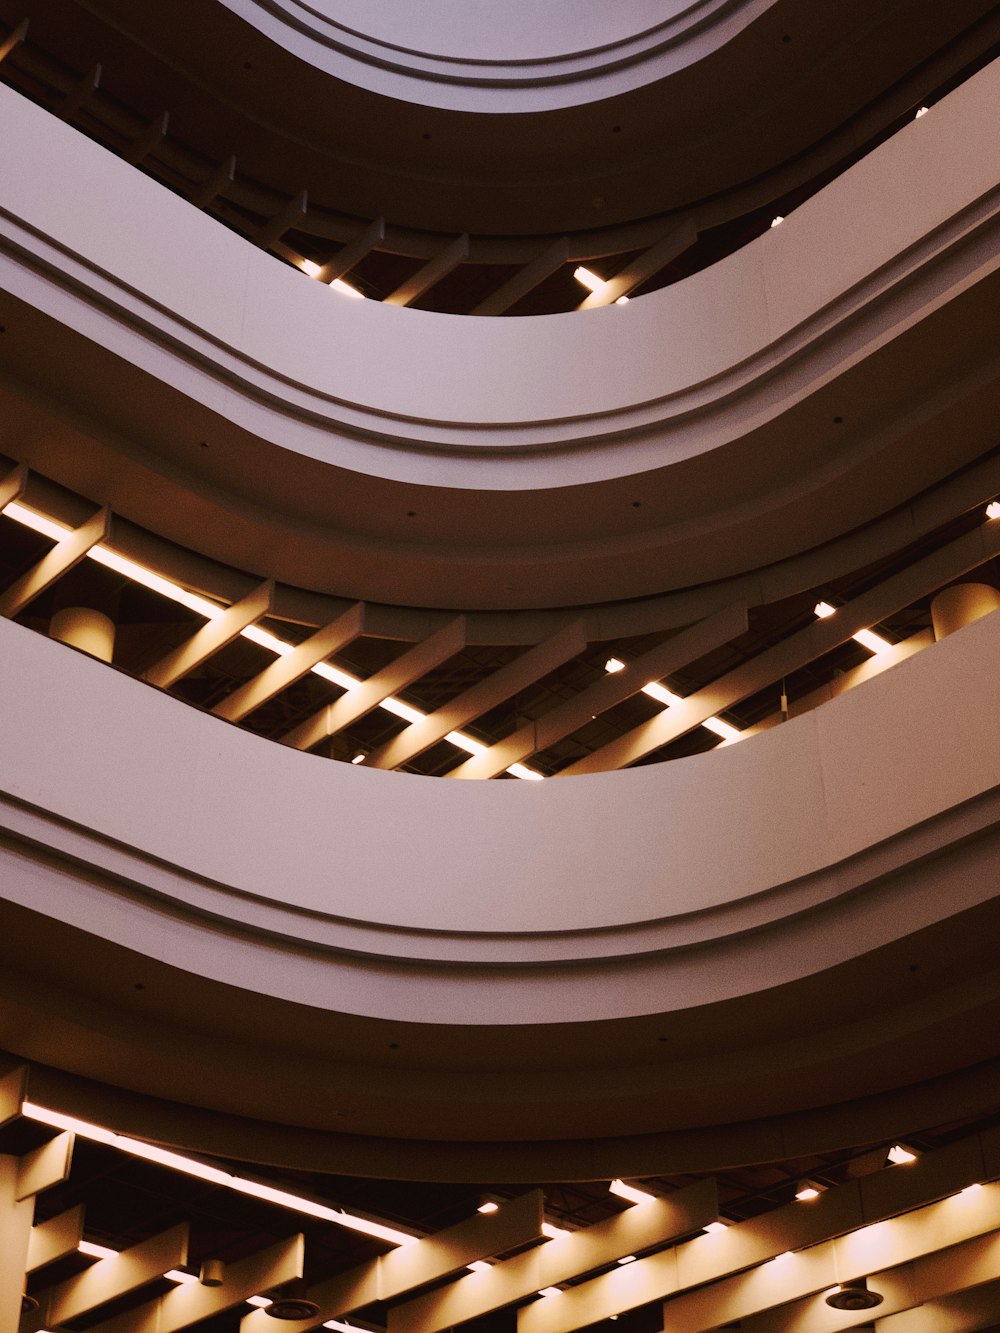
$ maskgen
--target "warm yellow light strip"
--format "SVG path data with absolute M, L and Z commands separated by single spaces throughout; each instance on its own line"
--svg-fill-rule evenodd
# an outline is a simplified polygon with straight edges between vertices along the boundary
M 607 281 L 601 278 L 590 270 L 583 266 L 578 266 L 574 271 L 574 278 L 593 293 L 601 292 L 609 285 Z M 629 296 L 621 295 L 614 303 L 620 305 L 629 303 Z
M 353 286 L 340 278 L 336 278 L 328 284 L 332 289 L 354 299 L 365 299 L 363 293 Z M 321 266 L 307 259 L 301 259 L 300 268 L 311 277 L 317 278 L 321 271 Z
M 892 646 L 888 640 L 868 629 L 862 629 L 851 636 L 853 640 L 859 643 L 873 653 L 884 651 Z M 819 601 L 814 608 L 814 614 L 821 619 L 828 618 L 836 613 L 836 608 L 825 601 Z
M 226 608 L 185 588 L 103 545 L 98 543 L 87 552 L 88 558 L 211 620 L 220 617 Z M 0 513 L 56 542 L 61 541 L 72 531 L 70 527 L 16 501 L 11 501 Z M 241 630 L 241 635 L 278 656 L 288 656 L 295 646 L 256 625 L 250 625 Z M 328 662 L 319 662 L 310 670 L 346 691 L 363 683 L 359 678 Z M 426 715 L 420 710 L 390 695 L 379 704 L 380 708 L 411 723 L 423 720 Z M 443 739 L 469 754 L 477 754 L 489 747 L 460 731 L 451 731 Z M 505 770 L 515 777 L 532 781 L 543 780 L 543 775 L 520 762 Z
M 652 1200 L 655 1196 L 650 1193 L 617 1178 L 609 1182 L 609 1192 L 634 1204 L 639 1204 Z
M 72 1116 L 26 1101 L 21 1108 L 24 1116 L 58 1129 L 72 1132 L 84 1138 L 113 1147 L 120 1151 L 234 1191 L 369 1235 L 394 1245 L 405 1245 L 417 1241 L 417 1237 L 394 1228 L 231 1173 L 221 1168 L 127 1136 Z
M 728 744 L 741 738 L 742 733 L 739 729 L 719 718 L 713 716 L 705 720 L 701 725 L 721 738 Z M 667 708 L 682 702 L 682 697 L 675 694 L 658 682 L 650 682 L 642 687 L 641 691 Z M 612 657 L 605 662 L 605 670 L 609 673 L 615 673 L 624 669 L 626 664 L 620 659 Z

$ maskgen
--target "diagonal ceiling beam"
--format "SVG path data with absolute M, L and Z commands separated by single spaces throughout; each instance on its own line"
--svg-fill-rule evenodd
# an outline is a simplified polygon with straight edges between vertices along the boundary
M 428 1283 L 449 1276 L 475 1262 L 537 1240 L 542 1235 L 543 1197 L 536 1189 L 500 1206 L 495 1213 L 473 1216 L 441 1232 L 402 1247 L 311 1287 L 308 1294 L 321 1308 L 314 1318 L 287 1323 L 288 1333 L 306 1333 L 332 1318 L 338 1318 L 373 1302 L 391 1300 Z M 242 1319 L 239 1333 L 273 1333 L 274 1321 L 263 1311 L 256 1311 Z
M 377 707 L 386 699 L 436 667 L 461 650 L 466 644 L 466 617 L 459 616 L 422 642 L 414 646 L 380 671 L 345 692 L 338 700 L 322 709 L 282 738 L 282 743 L 301 750 L 307 750 L 322 740 L 336 735 Z
M 471 313 L 478 316 L 497 316 L 504 313 L 533 290 L 568 261 L 569 249 L 568 238 L 562 237 L 546 248 L 473 309 Z
M 624 768 L 701 725 L 704 721 L 815 660 L 850 639 L 858 630 L 867 628 L 1000 554 L 1000 521 L 983 522 L 959 538 L 913 564 L 837 610 L 835 614 L 810 625 L 692 695 L 560 772 L 561 777 Z
M 162 1296 L 114 1318 L 90 1326 L 88 1333 L 175 1333 L 242 1303 L 249 1298 L 302 1276 L 304 1264 L 304 1237 L 298 1234 L 226 1267 L 222 1286 L 208 1287 L 196 1282 L 181 1285 Z M 268 1319 L 273 1329 L 279 1327 L 274 1319 Z
M 0 64 L 19 45 L 26 40 L 29 24 L 28 18 L 23 18 L 11 31 L 0 45 Z
M 27 483 L 29 473 L 26 465 L 22 463 L 16 466 L 0 480 L 0 511 L 9 503 L 17 499 L 22 495 Z
M 285 655 L 279 657 L 253 678 L 217 704 L 211 711 L 217 716 L 236 723 L 301 678 L 317 664 L 355 640 L 364 631 L 365 607 L 363 603 L 356 603 L 340 616 L 310 636 Z
M 567 1290 L 554 1297 L 537 1301 L 518 1312 L 518 1333 L 569 1333 L 611 1316 L 711 1284 L 714 1288 L 749 1271 L 777 1273 L 770 1262 L 789 1252 L 807 1251 L 837 1238 L 861 1237 L 856 1243 L 864 1255 L 865 1240 L 877 1237 L 873 1227 L 908 1210 L 924 1208 L 966 1187 L 1000 1175 L 1000 1129 L 992 1129 L 926 1154 L 910 1166 L 890 1168 L 830 1189 L 808 1203 L 795 1202 L 713 1234 L 694 1239 Z M 881 1263 L 869 1253 L 856 1272 L 840 1271 L 825 1284 L 863 1275 Z M 995 1207 L 1000 1220 L 1000 1184 L 974 1192 L 996 1191 L 987 1207 Z M 979 1216 L 978 1231 L 993 1230 L 992 1213 Z M 839 1252 L 849 1267 L 855 1262 L 851 1248 Z M 955 1242 L 977 1233 L 956 1234 Z
M 39 1330 L 76 1319 L 161 1277 L 165 1272 L 186 1264 L 188 1253 L 188 1225 L 185 1221 L 116 1255 L 99 1260 L 83 1272 L 37 1294 L 39 1308 L 22 1317 L 19 1333 L 35 1333 Z
M 304 189 L 284 203 L 284 207 L 249 236 L 250 243 L 265 250 L 279 240 L 289 230 L 302 224 L 308 212 L 308 192 Z
M 669 263 L 697 242 L 697 231 L 693 219 L 688 218 L 648 249 L 631 261 L 625 268 L 603 283 L 602 287 L 588 295 L 577 308 L 583 310 L 612 304 L 641 286 Z
M 917 1258 L 893 1269 L 865 1272 L 871 1290 L 883 1297 L 882 1303 L 874 1309 L 866 1311 L 839 1311 L 826 1305 L 825 1291 L 740 1320 L 741 1333 L 835 1333 L 867 1324 L 874 1316 L 879 1330 L 905 1325 L 904 1313 L 913 1314 L 924 1333 L 939 1333 L 942 1326 L 932 1321 L 927 1304 L 1000 1278 L 1000 1231 L 994 1231 L 954 1245 L 945 1243 L 946 1248 Z M 955 1211 L 962 1211 L 965 1203 L 955 1200 Z
M 147 682 L 162 688 L 167 688 L 183 677 L 196 669 L 212 656 L 237 638 L 245 627 L 255 623 L 273 610 L 274 581 L 266 581 L 241 600 L 225 609 L 219 617 L 204 624 L 194 634 L 148 669 L 143 677 Z
M 0 1127 L 20 1118 L 22 1113 L 22 1106 L 26 1097 L 28 1080 L 28 1066 L 21 1065 L 10 1070 L 0 1078 Z
M 98 63 L 93 66 L 84 77 L 78 80 L 55 113 L 61 119 L 68 121 L 72 120 L 79 111 L 91 101 L 99 86 L 102 74 L 102 66 Z
M 60 579 L 82 560 L 92 548 L 107 537 L 110 523 L 110 510 L 103 508 L 78 528 L 69 532 L 59 541 L 30 569 L 6 589 L 0 597 L 0 615 L 13 617 Z
M 436 1333 L 528 1297 L 545 1287 L 562 1283 L 633 1253 L 698 1230 L 719 1217 L 715 1180 L 705 1179 L 662 1198 L 652 1198 L 602 1222 L 549 1241 L 539 1247 L 499 1263 L 488 1272 L 475 1273 L 390 1310 L 387 1333 Z
M 383 304 L 399 306 L 410 306 L 469 257 L 469 236 L 464 234 L 448 245 L 420 269 L 383 300 Z
M 925 1303 L 920 1307 L 893 1314 L 877 1317 L 875 1323 L 876 1333 L 980 1333 L 1000 1325 L 1000 1281 L 993 1281 L 971 1289 L 953 1293 Z M 879 1316 L 878 1310 L 871 1312 Z
M 479 754 L 460 764 L 446 775 L 450 778 L 477 779 L 495 777 L 516 762 L 543 751 L 588 723 L 596 716 L 635 694 L 652 679 L 670 674 L 744 632 L 747 626 L 746 607 L 734 605 L 682 630 L 619 672 L 607 675 L 588 688 Z
M 201 209 L 206 208 L 233 183 L 235 177 L 236 163 L 236 155 L 231 155 L 222 162 L 203 180 L 193 185 L 189 191 L 188 198 L 194 207 Z
M 24 1200 L 56 1185 L 63 1183 L 68 1177 L 71 1165 L 74 1137 L 73 1133 L 63 1132 L 32 1151 L 19 1158 L 15 1190 L 16 1200 Z
M 122 154 L 122 159 L 132 165 L 139 165 L 163 140 L 167 136 L 169 121 L 169 113 L 165 110 L 161 115 L 148 124 L 140 135 Z
M 33 1226 L 29 1239 L 28 1253 L 25 1271 L 31 1273 L 76 1252 L 83 1237 L 84 1206 L 80 1204 L 46 1221 Z
M 348 273 L 385 240 L 385 222 L 383 217 L 378 217 L 339 250 L 332 258 L 322 265 L 315 276 L 318 281 L 328 284 Z
M 868 1322 L 872 1312 L 838 1313 L 825 1305 L 824 1293 L 845 1281 L 875 1275 L 871 1286 L 884 1294 L 885 1314 L 920 1304 L 923 1299 L 1000 1276 L 1000 1234 L 994 1229 L 1000 1220 L 1000 1185 L 992 1184 L 976 1192 L 976 1198 L 957 1196 L 798 1253 L 782 1256 L 760 1267 L 664 1302 L 664 1320 L 671 1333 L 692 1333 L 738 1321 L 743 1329 L 760 1312 L 773 1311 L 775 1328 L 783 1333 L 831 1333 Z
M 421 754 L 447 735 L 504 702 L 585 650 L 587 645 L 582 621 L 575 621 L 541 643 L 536 645 L 488 677 L 478 682 L 455 699 L 419 721 L 413 723 L 366 758 L 365 766 L 383 769 L 397 768 Z

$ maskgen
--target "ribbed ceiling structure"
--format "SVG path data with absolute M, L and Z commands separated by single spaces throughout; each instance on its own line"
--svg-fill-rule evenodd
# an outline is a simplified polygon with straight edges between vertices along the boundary
M 0 0 L 0 1275 L 0 1333 L 264 1333 L 279 1326 L 364 1333 L 566 1333 L 617 1322 L 619 1333 L 985 1330 L 1000 1326 L 1000 994 L 995 961 L 1000 730 L 996 717 L 1000 534 L 1000 10 L 986 0 L 683 0 L 480 5 L 336 0 Z

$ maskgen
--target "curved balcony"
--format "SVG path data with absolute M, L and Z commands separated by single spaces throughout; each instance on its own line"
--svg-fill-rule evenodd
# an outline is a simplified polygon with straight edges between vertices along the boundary
M 545 784 L 443 784 L 315 761 L 239 732 L 7 622 L 3 623 L 6 779 L 3 896 L 11 946 L 30 952 L 39 992 L 11 973 L 21 1025 L 6 1040 L 19 1055 L 144 1093 L 235 1114 L 317 1125 L 344 1058 L 352 1063 L 347 1132 L 371 1164 L 405 1138 L 418 1163 L 447 1158 L 460 1173 L 485 1143 L 499 1172 L 532 1174 L 542 1157 L 573 1174 L 632 1143 L 634 1174 L 649 1174 L 652 1155 L 687 1141 L 690 1125 L 715 1126 L 742 1150 L 798 1113 L 803 1142 L 828 1143 L 916 1106 L 956 1107 L 972 1065 L 992 1058 L 994 857 L 1000 754 L 990 698 L 1000 627 L 991 615 L 816 712 L 719 754 L 627 773 Z M 149 1014 L 117 1020 L 129 977 L 146 988 Z M 266 1071 L 275 1096 L 234 1076 L 239 1066 Z M 700 1152 L 721 1151 L 704 1128 Z
M 667 40 L 667 55 L 685 67 L 638 90 L 556 110 L 489 115 L 419 105 L 334 77 L 268 39 L 224 4 L 172 10 L 167 25 L 156 10 L 104 3 L 99 17 L 82 5 L 44 5 L 30 29 L 12 9 L 0 74 L 5 80 L 246 236 L 280 250 L 286 242 L 311 261 L 378 297 L 453 313 L 528 314 L 573 309 L 582 297 L 570 274 L 580 262 L 643 291 L 675 281 L 737 249 L 911 119 L 920 106 L 935 103 L 997 54 L 1000 19 L 986 0 L 958 0 L 946 9 L 927 0 L 852 2 L 827 10 L 788 5 L 701 5 L 690 42 Z M 547 52 L 612 36 L 633 11 L 621 6 L 586 9 L 574 5 L 571 19 L 542 44 Z M 293 4 L 242 7 L 283 36 L 308 40 L 281 20 Z M 553 9 L 534 5 L 517 44 L 559 17 Z M 464 6 L 456 8 L 443 43 L 462 42 Z M 342 57 L 365 81 L 387 71 Z M 382 12 L 364 8 L 364 20 L 377 27 Z M 573 82 L 544 85 L 565 97 Z M 197 44 L 184 39 L 193 24 L 203 36 Z M 665 20 L 660 9 L 649 20 L 657 30 Z M 471 93 L 506 95 L 494 85 Z M 630 64 L 605 74 L 612 83 Z M 433 31 L 421 8 L 423 36 Z
M 885 515 L 993 446 L 988 412 L 969 412 L 998 398 L 996 351 L 988 311 L 995 305 L 998 156 L 989 113 L 1000 72 L 992 65 L 753 244 L 684 282 L 621 306 L 535 321 L 461 320 L 344 298 L 279 266 L 22 100 L 5 91 L 7 202 L 4 227 L 8 364 L 29 383 L 42 377 L 64 413 L 87 413 L 101 425 L 85 453 L 33 425 L 28 461 L 86 495 L 100 466 L 102 497 L 132 519 L 209 554 L 252 569 L 261 546 L 274 546 L 273 524 L 296 535 L 270 574 L 338 595 L 465 609 L 571 606 L 630 599 L 735 578 L 811 551 Z

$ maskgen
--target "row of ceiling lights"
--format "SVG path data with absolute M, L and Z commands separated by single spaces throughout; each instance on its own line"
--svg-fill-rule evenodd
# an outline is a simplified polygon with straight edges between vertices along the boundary
M 219 618 L 227 608 L 190 591 L 114 551 L 102 542 L 87 551 L 89 558 L 209 619 Z M 65 540 L 73 529 L 17 501 L 10 501 L 0 513 L 57 542 Z M 242 636 L 280 657 L 293 653 L 294 646 L 254 624 L 241 630 Z M 315 673 L 347 691 L 363 683 L 359 678 L 327 662 L 319 662 L 310 669 Z M 420 710 L 390 695 L 379 704 L 381 708 L 410 723 L 422 720 L 426 715 Z M 861 629 L 851 636 L 874 655 L 893 647 L 887 640 L 870 629 Z M 718 717 L 710 717 L 702 725 L 728 744 L 742 737 L 739 729 Z M 451 731 L 443 739 L 470 754 L 479 754 L 490 747 L 461 731 Z M 658 682 L 648 682 L 641 691 L 667 707 L 682 702 L 682 698 Z M 516 762 L 505 771 L 524 780 L 543 780 L 544 775 L 527 765 Z M 813 607 L 817 618 L 826 618 L 836 614 L 836 608 L 822 599 Z M 984 508 L 987 520 L 1000 519 L 1000 500 L 993 500 Z M 604 668 L 609 674 L 622 670 L 627 664 L 617 657 L 609 657 Z M 362 753 L 354 756 L 352 763 L 361 764 L 366 756 Z
M 363 1233 L 393 1245 L 413 1244 L 419 1237 L 370 1218 L 364 1217 L 259 1182 L 69 1115 L 26 1101 L 21 1108 L 25 1117 L 185 1174 L 237 1192 Z M 203 1265 L 200 1276 L 180 1270 L 170 1270 L 163 1276 L 178 1284 L 201 1282 L 206 1285 L 218 1285 L 222 1280 L 222 1265 L 210 1260 Z M 609 1182 L 609 1192 L 636 1206 L 652 1201 L 658 1196 L 620 1179 Z M 921 1154 L 908 1144 L 895 1144 L 886 1151 L 886 1165 L 903 1165 L 915 1162 Z M 96 1242 L 81 1240 L 78 1247 L 81 1254 L 100 1260 L 118 1258 L 119 1251 Z M 842 1284 L 827 1296 L 828 1303 L 833 1304 L 838 1292 L 846 1299 L 861 1299 L 864 1279 Z M 802 1202 L 817 1198 L 827 1187 L 818 1181 L 800 1181 L 794 1197 Z M 552 1241 L 571 1234 L 567 1229 L 544 1220 L 541 1233 Z M 333 1318 L 321 1326 L 344 1333 L 361 1333 L 357 1327 Z M 500 1205 L 496 1198 L 486 1198 L 477 1209 L 482 1214 L 497 1212 Z M 702 1229 L 707 1234 L 726 1231 L 729 1223 L 719 1218 Z M 247 1304 L 267 1309 L 274 1304 L 268 1297 L 259 1295 L 248 1298 Z M 562 1288 L 554 1286 L 540 1289 L 537 1294 L 544 1298 L 560 1296 Z M 466 1266 L 476 1273 L 492 1267 L 486 1260 L 478 1260 Z M 638 1256 L 631 1254 L 618 1258 L 619 1266 L 634 1262 Z M 786 1252 L 770 1262 L 786 1259 L 792 1252 Z M 835 1308 L 864 1308 L 859 1306 L 839 1305 Z M 979 1188 L 976 1184 L 961 1193 Z
M 99 543 L 86 552 L 89 558 L 102 565 L 210 620 L 220 618 L 227 608 L 192 592 L 114 551 L 104 543 Z M 56 542 L 64 541 L 72 532 L 71 528 L 17 501 L 11 501 L 0 513 Z M 241 629 L 242 636 L 280 657 L 294 652 L 294 646 L 254 624 Z M 328 662 L 319 662 L 310 670 L 346 691 L 363 683 L 359 678 Z M 410 723 L 422 720 L 426 715 L 420 710 L 390 695 L 379 704 L 382 709 Z M 486 751 L 487 745 L 460 731 L 451 731 L 444 739 L 470 755 Z M 506 769 L 512 776 L 526 780 L 541 780 L 543 775 L 525 764 L 517 763 Z

